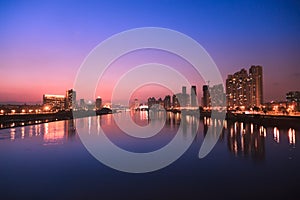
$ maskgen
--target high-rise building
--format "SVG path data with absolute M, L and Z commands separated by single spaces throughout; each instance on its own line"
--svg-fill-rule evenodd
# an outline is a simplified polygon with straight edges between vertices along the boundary
M 43 97 L 43 107 L 47 107 L 47 110 L 52 111 L 59 111 L 64 110 L 65 106 L 65 96 L 63 95 L 56 95 L 48 94 L 44 94 Z
M 230 109 L 234 109 L 236 107 L 245 107 L 246 109 L 252 107 L 260 107 L 263 103 L 263 72 L 261 66 L 251 66 L 249 70 L 249 75 L 245 69 L 240 70 L 240 71 L 228 76 L 226 80 L 226 91 L 227 105 Z
M 86 104 L 84 99 L 80 99 L 79 102 L 79 108 L 82 110 L 86 109 Z
M 180 106 L 181 107 L 185 107 L 189 105 L 189 96 L 186 91 L 186 86 L 182 86 L 182 93 L 179 93 L 175 95 L 177 96 Z
M 172 96 L 169 95 L 165 96 L 164 101 L 163 99 L 164 104 L 164 108 L 167 110 L 171 108 L 171 97 Z
M 186 94 L 186 86 L 182 86 L 182 94 Z
M 250 106 L 256 106 L 258 107 L 263 104 L 263 74 L 262 67 L 260 66 L 254 66 L 254 65 L 250 67 L 249 72 L 249 82 L 250 90 L 249 88 L 250 96 Z
M 96 110 L 100 110 L 102 107 L 102 100 L 99 96 L 98 98 L 97 96 L 95 104 Z
M 66 91 L 66 96 L 65 109 L 67 110 L 71 110 L 75 108 L 76 106 L 76 92 L 72 89 Z
M 191 106 L 193 107 L 197 107 L 198 106 L 197 95 L 196 86 L 191 86 Z
M 172 104 L 173 108 L 177 108 L 180 107 L 179 101 L 177 96 L 175 95 L 173 95 L 172 98 Z
M 210 95 L 209 101 L 209 105 L 212 107 L 225 107 L 226 105 L 226 95 L 224 91 L 224 87 L 223 84 L 218 84 L 216 85 L 211 86 L 213 87 L 209 87 L 209 97 Z
M 209 102 L 210 97 L 209 93 L 209 89 L 208 85 L 203 85 L 202 90 L 203 91 L 202 104 L 203 107 L 209 107 L 210 105 L 210 100 Z
M 148 99 L 148 107 L 150 110 L 151 106 L 152 106 L 156 104 L 156 100 L 155 97 L 151 97 L 149 98 Z

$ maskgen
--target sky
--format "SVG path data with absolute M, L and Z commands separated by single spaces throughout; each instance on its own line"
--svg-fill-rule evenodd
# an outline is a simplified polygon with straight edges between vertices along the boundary
M 204 47 L 218 67 L 224 80 L 227 76 L 243 68 L 249 69 L 251 65 L 262 65 L 264 73 L 264 101 L 279 100 L 284 100 L 286 91 L 300 90 L 300 69 L 299 65 L 300 45 L 300 2 L 294 1 L 214 1 L 169 1 L 163 0 L 141 1 L 69 1 L 65 0 L 59 1 L 15 1 L 0 1 L 0 103 L 19 102 L 25 103 L 42 102 L 42 94 L 65 94 L 66 90 L 72 88 L 78 71 L 82 63 L 87 56 L 97 45 L 113 35 L 130 29 L 144 27 L 162 27 L 178 31 L 191 37 Z M 122 74 L 129 70 L 131 63 L 154 62 L 163 62 L 173 66 L 187 76 L 191 83 L 197 85 L 197 93 L 201 96 L 201 88 L 204 83 L 202 77 L 193 77 L 192 66 L 176 57 L 165 52 L 151 50 L 140 52 L 134 52 L 121 58 L 111 65 L 105 76 L 100 80 L 96 95 L 102 97 L 105 101 L 109 101 L 111 96 L 111 90 Z M 144 95 L 140 89 L 134 93 L 144 99 L 148 96 L 159 96 L 169 91 L 165 88 L 155 86 L 152 92 L 146 85 Z

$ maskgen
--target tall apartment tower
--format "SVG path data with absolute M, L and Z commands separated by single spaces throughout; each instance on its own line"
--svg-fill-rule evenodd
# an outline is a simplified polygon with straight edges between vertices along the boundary
M 210 105 L 209 100 L 210 97 L 209 92 L 209 86 L 207 85 L 203 85 L 202 89 L 203 93 L 202 104 L 203 107 L 208 107 L 210 106 L 209 103 Z
M 261 66 L 251 66 L 249 70 L 250 88 L 250 98 L 251 105 L 255 106 L 259 106 L 263 104 L 263 71 Z
M 197 107 L 198 105 L 197 101 L 197 97 L 196 86 L 191 86 L 191 106 L 193 107 Z
M 240 71 L 228 76 L 226 80 L 226 90 L 227 106 L 230 108 L 240 107 L 243 106 L 246 108 L 257 106 L 258 108 L 263 102 L 263 71 L 261 66 L 251 66 L 249 70 L 249 75 L 245 69 L 240 70 Z

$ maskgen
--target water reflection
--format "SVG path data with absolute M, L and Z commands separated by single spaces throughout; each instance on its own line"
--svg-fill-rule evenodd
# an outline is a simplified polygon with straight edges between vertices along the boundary
M 295 129 L 290 128 L 288 131 L 289 144 L 295 145 L 296 142 L 296 138 Z
M 249 156 L 256 160 L 263 160 L 265 157 L 265 136 L 260 133 L 262 129 L 261 127 L 255 126 L 254 128 L 253 124 L 249 124 L 241 122 L 240 123 L 236 122 L 232 123 L 233 122 L 228 122 L 228 127 L 230 127 L 230 131 L 227 130 L 227 144 L 229 151 L 233 153 L 234 155 L 238 156 L 238 155 L 247 157 L 248 156 Z
M 74 137 L 76 133 L 75 125 L 73 120 L 65 120 L 67 121 L 62 121 L 50 123 L 39 124 L 28 126 L 16 127 L 8 129 L 4 129 L 0 132 L 2 140 L 3 139 L 8 138 L 12 141 L 16 140 L 17 139 L 23 139 L 42 136 L 45 145 L 50 144 L 62 144 L 64 139 Z
M 275 126 L 273 130 L 273 134 L 274 142 L 275 140 L 278 144 L 280 142 L 279 129 L 276 127 Z
M 156 138 L 155 142 L 160 144 L 152 144 L 156 147 L 161 147 L 169 142 L 173 137 L 181 124 L 183 138 L 191 135 L 197 138 L 204 138 L 207 134 L 210 127 L 212 131 L 211 133 L 213 137 L 218 137 L 218 127 L 223 127 L 219 141 L 226 145 L 229 152 L 236 156 L 245 157 L 249 157 L 255 160 L 263 160 L 266 156 L 266 140 L 270 144 L 279 147 L 283 145 L 289 145 L 296 148 L 296 138 L 299 131 L 293 127 L 280 127 L 279 125 L 272 127 L 263 124 L 259 124 L 244 122 L 230 121 L 217 119 L 213 119 L 206 117 L 200 120 L 198 116 L 185 114 L 166 112 L 161 112 L 149 113 L 144 111 L 133 113 L 134 112 L 116 113 L 115 115 L 120 117 L 124 115 L 130 116 L 134 122 L 140 125 L 147 125 L 152 122 L 154 126 L 158 126 L 160 120 L 165 120 L 165 124 L 163 128 Z M 103 128 L 108 131 L 112 130 L 116 133 L 113 137 L 119 137 L 120 140 L 125 139 L 121 142 L 123 146 L 134 144 L 138 144 L 141 140 L 128 140 L 121 135 L 121 131 L 115 124 L 113 115 L 100 116 L 89 117 L 76 120 L 76 125 L 73 120 L 60 121 L 21 127 L 15 127 L 0 130 L 0 139 L 4 139 L 14 141 L 17 139 L 24 139 L 32 137 L 41 137 L 44 145 L 59 145 L 64 144 L 67 139 L 73 138 L 76 134 L 76 127 L 82 128 L 88 130 L 87 133 L 99 133 L 100 129 Z M 144 145 L 140 145 L 141 150 Z

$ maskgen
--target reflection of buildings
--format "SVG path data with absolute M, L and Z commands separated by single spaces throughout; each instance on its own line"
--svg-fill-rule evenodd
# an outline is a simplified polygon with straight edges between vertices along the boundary
M 227 142 L 227 144 L 230 151 L 236 155 L 251 156 L 253 159 L 258 160 L 263 160 L 265 157 L 265 145 L 266 129 L 262 127 L 258 128 L 258 126 L 251 124 L 246 124 L 242 122 L 233 122 L 229 123 L 228 121 Z
M 247 108 L 256 106 L 257 108 L 263 104 L 263 74 L 261 66 L 251 66 L 249 70 L 249 75 L 245 69 L 240 70 L 242 71 L 237 72 L 232 75 L 228 75 L 228 77 L 226 80 L 226 86 L 227 106 L 230 108 L 241 107 L 243 106 Z
M 182 133 L 185 135 L 195 136 L 197 133 L 199 125 L 199 116 L 197 115 L 189 115 L 182 113 L 174 113 L 168 112 L 166 115 L 166 125 L 167 125 L 174 129 L 179 128 L 180 125 L 182 129 Z
M 76 132 L 76 128 L 75 123 L 73 119 L 69 120 L 65 120 L 64 127 L 64 131 L 67 138 L 71 138 L 75 136 Z

